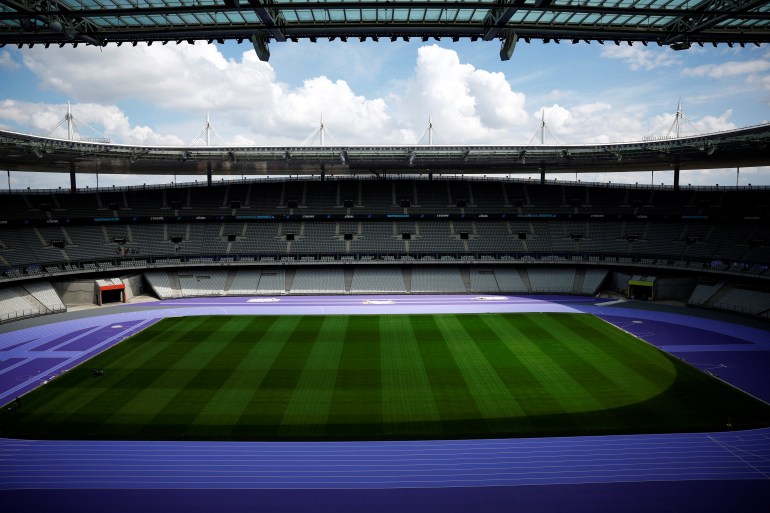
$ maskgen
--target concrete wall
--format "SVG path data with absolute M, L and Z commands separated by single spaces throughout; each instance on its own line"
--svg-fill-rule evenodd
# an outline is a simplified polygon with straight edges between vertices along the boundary
M 98 290 L 93 279 L 85 279 L 79 280 L 60 282 L 54 282 L 53 286 L 61 298 L 63 303 L 67 306 L 90 304 L 98 304 Z
M 145 293 L 145 289 L 144 278 L 142 274 L 134 274 L 130 275 L 125 275 L 120 277 L 125 286 L 125 292 L 126 302 L 129 302 L 134 297 Z
M 655 283 L 655 300 L 678 300 L 685 301 L 689 298 L 697 283 L 696 277 L 659 277 Z
M 622 294 L 625 296 L 628 292 L 628 282 L 631 277 L 631 274 L 619 271 L 612 271 L 604 282 L 603 287 Z

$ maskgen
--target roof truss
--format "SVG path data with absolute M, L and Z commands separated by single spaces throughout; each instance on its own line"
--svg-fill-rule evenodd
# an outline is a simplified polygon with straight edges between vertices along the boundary
M 693 43 L 761 44 L 770 41 L 770 0 L 552 0 L 475 0 L 463 1 L 441 0 L 333 0 L 325 2 L 292 0 L 0 0 L 0 45 L 79 44 L 105 45 L 115 43 L 250 40 L 255 34 L 266 41 L 334 39 L 378 39 L 441 38 L 483 40 L 503 39 L 512 33 L 527 42 L 537 39 L 547 42 L 637 41 L 684 47 Z

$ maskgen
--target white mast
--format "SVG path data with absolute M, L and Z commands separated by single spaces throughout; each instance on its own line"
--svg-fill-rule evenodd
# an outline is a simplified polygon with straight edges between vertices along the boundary
M 71 109 L 71 105 L 68 99 L 67 108 L 67 112 L 65 116 L 65 119 L 67 123 L 68 133 L 68 140 L 74 140 L 74 121 Z
M 433 145 L 433 140 L 434 128 L 432 122 L 432 117 L 433 116 L 429 115 L 428 125 L 418 140 L 416 144 L 420 144 L 420 142 L 424 139 L 427 134 L 428 137 L 428 145 L 431 146 Z

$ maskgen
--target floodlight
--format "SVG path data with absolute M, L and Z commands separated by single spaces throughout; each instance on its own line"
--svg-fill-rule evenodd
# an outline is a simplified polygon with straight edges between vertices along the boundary
M 57 20 L 54 20 L 49 22 L 49 27 L 52 31 L 57 33 L 61 33 L 63 29 L 61 22 Z

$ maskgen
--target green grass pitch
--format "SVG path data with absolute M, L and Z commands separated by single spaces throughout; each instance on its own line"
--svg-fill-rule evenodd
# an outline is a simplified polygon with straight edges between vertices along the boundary
M 270 440 L 383 439 L 537 436 L 720 430 L 770 425 L 769 406 L 588 314 L 523 314 L 292 316 L 208 316 L 165 319 L 26 396 L 17 412 L 0 412 L 0 436 L 21 438 Z M 91 368 L 104 369 L 104 376 L 94 377 Z

